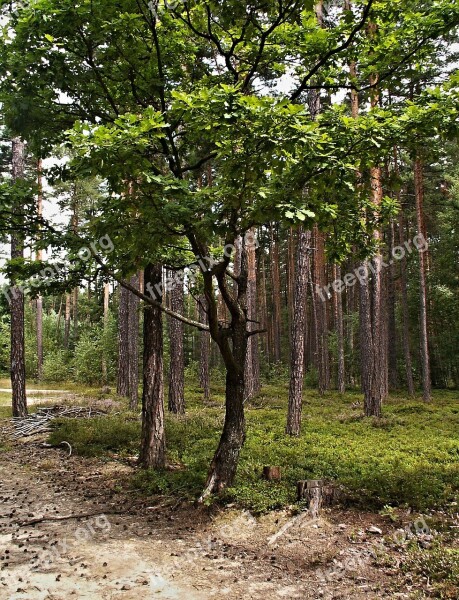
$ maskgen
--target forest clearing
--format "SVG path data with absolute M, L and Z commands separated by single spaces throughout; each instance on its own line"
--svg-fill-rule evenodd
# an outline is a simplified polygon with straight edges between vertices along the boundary
M 23 0 L 3 0 L 0 9 L 0 599 L 115 598 L 459 598 L 459 5 L 457 0 Z

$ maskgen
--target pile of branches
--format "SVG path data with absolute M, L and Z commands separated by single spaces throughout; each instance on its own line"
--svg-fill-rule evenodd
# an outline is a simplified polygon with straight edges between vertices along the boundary
M 23 417 L 12 417 L 13 429 L 13 437 L 17 439 L 19 438 L 32 436 L 41 433 L 45 433 L 51 431 L 51 421 L 58 418 L 90 418 L 107 415 L 107 412 L 89 407 L 76 407 L 54 406 L 55 407 L 38 408 L 36 413 Z

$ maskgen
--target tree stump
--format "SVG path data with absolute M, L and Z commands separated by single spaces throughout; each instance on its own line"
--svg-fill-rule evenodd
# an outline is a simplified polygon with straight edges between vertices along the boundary
M 314 518 L 318 516 L 322 507 L 332 505 L 336 498 L 336 487 L 328 483 L 324 480 L 305 480 L 297 482 L 297 497 L 298 501 L 305 500 L 308 502 L 308 508 L 311 514 Z
M 272 466 L 265 466 L 263 469 L 263 478 L 268 481 L 280 481 L 281 479 L 281 469 L 280 467 Z

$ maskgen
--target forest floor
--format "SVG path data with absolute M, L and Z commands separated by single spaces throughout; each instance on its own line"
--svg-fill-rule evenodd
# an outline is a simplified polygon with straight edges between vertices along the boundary
M 459 556 L 457 503 L 450 500 L 447 508 L 416 511 L 406 505 L 379 509 L 349 504 L 324 510 L 319 519 L 314 519 L 297 504 L 257 511 L 236 500 L 199 507 L 187 492 L 184 471 L 178 465 L 177 437 L 183 437 L 182 427 L 168 435 L 172 458 L 171 471 L 182 487 L 171 487 L 166 473 L 162 482 L 154 479 L 155 493 L 151 493 L 129 452 L 107 452 L 100 441 L 114 430 L 109 418 L 96 421 L 99 435 L 83 440 L 94 420 L 67 424 L 51 436 L 74 433 L 74 453 L 69 458 L 67 449 L 43 447 L 46 435 L 13 442 L 9 437 L 11 425 L 6 418 L 0 421 L 0 598 L 11 600 L 62 600 L 72 598 L 136 600 L 154 598 L 194 600 L 222 598 L 264 600 L 279 598 L 377 599 L 382 598 L 458 598 Z M 137 421 L 130 414 L 112 416 L 118 429 L 121 417 L 131 435 L 136 434 Z M 200 412 L 189 417 L 198 423 L 199 437 L 205 441 L 208 431 Z M 87 452 L 97 447 L 97 455 L 82 456 L 77 453 L 83 441 Z M 399 445 L 392 425 L 389 446 Z M 241 499 L 252 482 L 240 483 Z M 115 437 L 113 445 L 128 445 L 124 437 Z M 255 505 L 264 491 L 269 496 L 269 488 L 258 489 Z M 272 497 L 282 496 L 281 488 L 272 488 Z M 311 429 L 318 428 L 310 414 L 307 423 Z M 435 448 L 437 463 L 441 464 L 441 447 Z M 252 407 L 257 421 L 263 409 Z M 266 459 L 271 458 L 269 444 L 264 449 Z M 447 429 L 437 434 L 449 439 Z M 440 402 L 443 412 L 450 401 Z M 255 417 L 249 414 L 249 431 Z M 242 462 L 242 477 L 248 467 Z M 359 433 L 348 424 L 354 437 Z M 432 461 L 431 471 L 438 469 Z M 383 452 L 379 447 L 381 465 Z

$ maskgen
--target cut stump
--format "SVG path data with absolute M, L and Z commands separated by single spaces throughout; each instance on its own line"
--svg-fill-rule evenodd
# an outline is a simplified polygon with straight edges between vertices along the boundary
M 328 483 L 324 480 L 304 480 L 297 483 L 297 497 L 298 501 L 305 500 L 307 501 L 309 510 L 312 516 L 315 517 L 319 516 L 320 511 L 323 506 L 331 506 L 337 499 L 337 491 L 336 487 Z
M 265 466 L 263 469 L 263 478 L 268 481 L 280 481 L 281 479 L 281 469 L 280 467 L 272 466 Z

